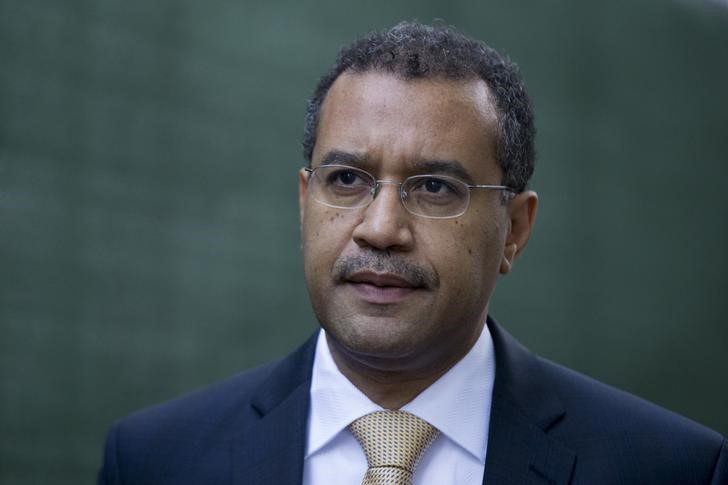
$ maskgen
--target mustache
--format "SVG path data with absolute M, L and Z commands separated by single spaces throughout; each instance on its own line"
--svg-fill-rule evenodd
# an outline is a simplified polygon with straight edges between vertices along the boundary
M 439 278 L 434 271 L 412 263 L 398 256 L 392 255 L 388 252 L 369 252 L 361 254 L 341 257 L 335 262 L 333 269 L 334 280 L 342 284 L 359 272 L 368 271 L 394 274 L 406 280 L 410 285 L 427 289 L 437 289 L 440 284 Z

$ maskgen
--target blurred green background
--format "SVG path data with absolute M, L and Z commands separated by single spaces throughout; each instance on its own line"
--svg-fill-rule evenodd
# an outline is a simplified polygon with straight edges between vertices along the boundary
M 542 198 L 535 235 L 514 273 L 501 281 L 491 309 L 504 325 L 536 352 L 728 433 L 728 211 L 724 196 L 728 179 L 728 10 L 721 1 L 676 1 L 384 2 L 33 0 L 0 0 L 0 482 L 4 484 L 70 484 L 93 483 L 107 426 L 120 416 L 287 353 L 316 328 L 303 283 L 299 249 L 296 172 L 303 163 L 299 147 L 306 99 L 341 45 L 358 35 L 405 20 L 443 20 L 511 55 L 522 68 L 537 113 L 539 159 L 533 185 Z

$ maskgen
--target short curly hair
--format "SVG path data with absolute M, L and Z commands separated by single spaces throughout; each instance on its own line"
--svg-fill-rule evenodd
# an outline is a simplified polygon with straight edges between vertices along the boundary
M 441 78 L 455 80 L 481 78 L 486 82 L 496 102 L 499 133 L 497 140 L 496 155 L 503 174 L 502 183 L 519 193 L 525 189 L 534 169 L 535 157 L 534 143 L 535 131 L 532 107 L 517 65 L 484 43 L 470 38 L 450 27 L 439 25 L 432 26 L 409 22 L 402 22 L 389 29 L 371 33 L 341 49 L 333 66 L 319 81 L 312 97 L 308 102 L 303 141 L 304 156 L 310 165 L 313 149 L 315 145 L 321 106 L 332 84 L 345 71 L 360 73 L 371 71 L 380 71 L 392 74 L 406 80 L 422 78 Z

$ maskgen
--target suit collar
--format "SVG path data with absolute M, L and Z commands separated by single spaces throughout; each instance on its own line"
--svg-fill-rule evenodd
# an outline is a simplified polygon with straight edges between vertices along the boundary
M 544 374 L 538 359 L 489 317 L 488 324 L 494 343 L 496 359 L 496 370 L 485 471 L 485 483 L 540 483 L 565 484 L 569 482 L 576 458 L 573 452 L 547 434 L 566 415 L 563 405 Z
M 301 483 L 303 468 L 309 399 L 310 380 L 316 339 L 315 334 L 307 342 L 292 354 L 275 364 L 270 374 L 251 401 L 251 406 L 260 418 L 236 436 L 232 447 L 233 483 L 274 483 L 284 485 Z
M 565 415 L 563 405 L 545 376 L 537 358 L 500 327 L 495 320 L 488 318 L 488 325 L 493 341 L 496 360 L 496 376 L 494 384 L 484 482 L 490 484 L 533 483 L 568 484 L 576 460 L 575 453 L 547 434 Z M 316 340 L 316 333 L 302 347 L 275 365 L 269 376 L 251 401 L 252 408 L 259 416 L 258 420 L 237 435 L 233 444 L 233 483 L 258 483 L 297 484 L 301 482 L 305 449 L 307 418 L 310 400 L 310 383 Z

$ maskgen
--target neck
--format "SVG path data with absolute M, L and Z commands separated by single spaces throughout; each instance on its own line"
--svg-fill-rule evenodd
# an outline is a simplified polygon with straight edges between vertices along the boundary
M 393 371 L 372 370 L 371 368 L 360 368 L 364 366 L 352 366 L 338 358 L 334 355 L 334 360 L 341 372 L 364 394 L 371 400 L 385 409 L 398 409 L 411 401 L 434 382 L 450 368 L 444 369 L 434 375 L 413 376 L 408 373 Z
M 470 344 L 460 353 L 435 358 L 430 357 L 424 365 L 413 366 L 412 362 L 418 359 L 407 359 L 405 363 L 392 361 L 388 359 L 380 359 L 355 355 L 343 348 L 327 334 L 327 342 L 334 361 L 337 367 L 344 376 L 372 401 L 385 409 L 398 409 L 411 401 L 437 380 L 465 356 L 475 343 L 480 334 L 479 332 Z

